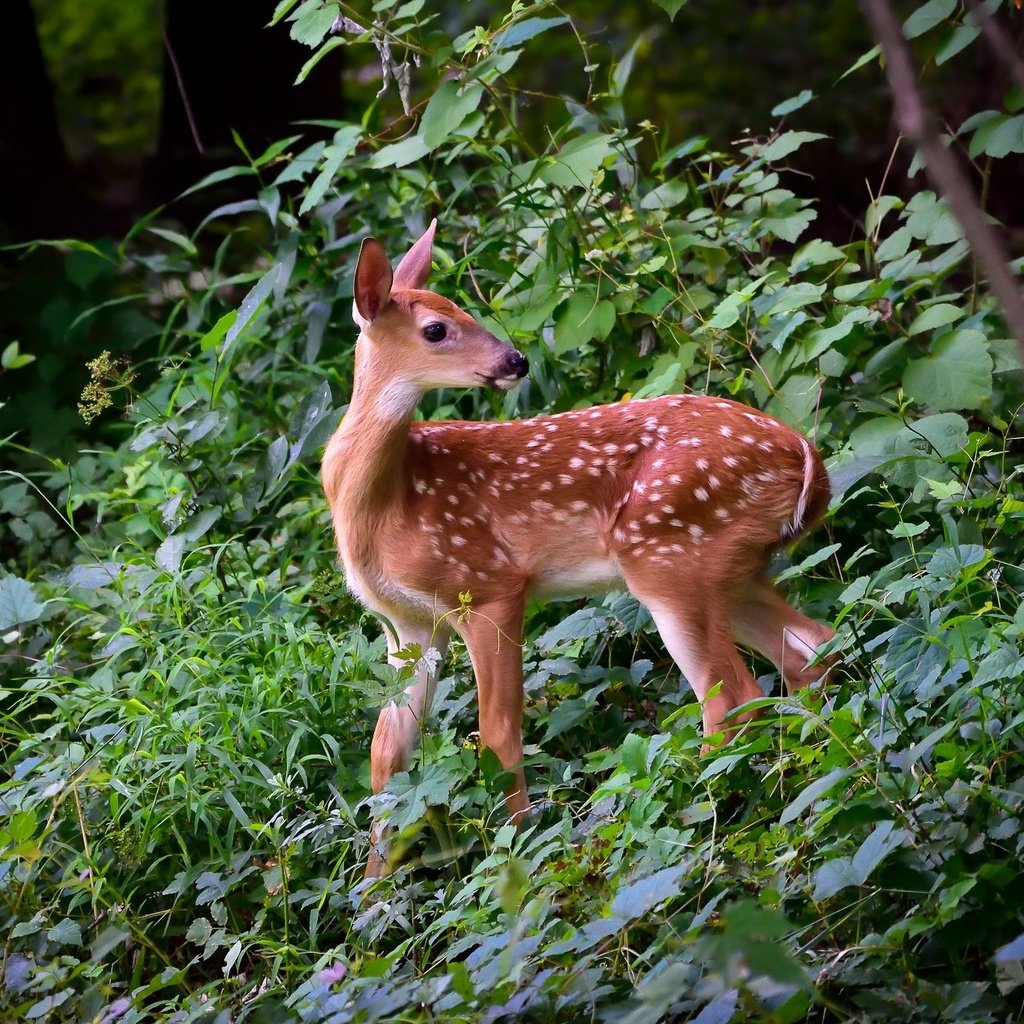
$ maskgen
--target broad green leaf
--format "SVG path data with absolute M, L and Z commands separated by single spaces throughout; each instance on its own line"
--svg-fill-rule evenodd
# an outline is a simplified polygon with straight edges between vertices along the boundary
M 972 25 L 960 25 L 955 28 L 949 37 L 936 53 L 935 58 L 936 64 L 940 66 L 948 61 L 976 40 L 980 34 L 980 29 Z
M 970 143 L 969 152 L 971 156 L 975 157 L 983 153 L 993 157 L 1000 158 L 1007 156 L 1010 152 L 1019 153 L 1024 152 L 1024 115 L 1006 116 L 1000 115 L 992 119 L 988 120 L 975 131 Z
M 931 245 L 947 245 L 959 240 L 962 236 L 960 227 L 944 202 L 928 189 L 915 194 L 906 206 L 907 214 L 906 227 L 914 237 L 922 240 Z
M 903 374 L 902 385 L 907 394 L 918 403 L 940 411 L 981 408 L 991 397 L 993 385 L 992 375 L 993 363 L 980 330 L 959 330 L 943 336 L 933 343 L 930 356 L 910 363 Z
M 826 138 L 826 134 L 806 131 L 789 131 L 781 133 L 777 138 L 762 147 L 757 148 L 756 154 L 768 163 L 773 162 L 790 155 L 806 143 Z
M 807 243 L 800 248 L 790 261 L 789 268 L 790 273 L 800 273 L 810 267 L 841 260 L 845 261 L 846 255 L 843 251 L 832 243 L 821 239 L 816 239 Z
M 615 315 L 615 306 L 608 300 L 597 300 L 595 293 L 579 292 L 571 296 L 563 312 L 555 323 L 555 352 L 561 354 L 583 346 L 595 338 L 602 339 L 606 337 L 614 325 Z
M 75 921 L 65 918 L 48 930 L 47 938 L 51 941 L 73 946 L 82 946 L 83 940 L 81 926 Z
M 915 318 L 907 329 L 907 333 L 912 336 L 921 333 L 934 330 L 952 323 L 966 315 L 966 311 L 955 305 L 948 303 L 937 303 L 924 310 Z
M 661 903 L 680 893 L 680 880 L 685 870 L 686 864 L 679 864 L 662 869 L 642 879 L 620 888 L 612 902 L 611 911 L 614 916 L 625 921 L 633 920 L 648 913 Z
M 810 89 L 805 89 L 796 95 L 777 104 L 770 112 L 772 117 L 780 117 L 785 116 L 803 107 L 812 99 L 814 95 Z
M 907 39 L 914 39 L 950 18 L 957 6 L 956 0 L 930 0 L 916 9 L 904 22 L 903 31 Z
M 907 834 L 904 829 L 894 827 L 893 821 L 884 821 L 877 824 L 852 857 L 840 857 L 826 862 L 814 872 L 813 878 L 815 887 L 812 898 L 816 901 L 824 900 L 849 887 L 863 885 L 870 875 L 887 856 L 906 842 Z
M 330 29 L 338 14 L 338 8 L 332 5 L 322 6 L 318 3 L 310 8 L 306 3 L 296 13 L 297 17 L 293 23 L 290 32 L 291 38 L 310 47 L 318 45 Z
M 539 176 L 546 183 L 563 187 L 584 186 L 589 187 L 597 170 L 601 167 L 603 161 L 615 153 L 612 136 L 604 133 L 588 133 L 570 140 L 559 150 L 541 170 Z
M 375 153 L 368 161 L 369 166 L 375 168 L 402 167 L 420 160 L 429 153 L 429 148 L 420 135 L 412 135 L 400 141 L 383 147 Z
M 216 346 L 224 336 L 227 331 L 237 318 L 238 314 L 238 310 L 232 310 L 219 318 L 216 324 L 204 335 L 200 341 L 200 350 L 205 351 Z
M 433 150 L 455 132 L 469 114 L 477 108 L 483 91 L 483 86 L 477 82 L 464 87 L 451 79 L 442 83 L 431 97 L 422 118 L 419 133 L 428 151 Z
M 29 581 L 13 575 L 7 575 L 0 579 L 0 631 L 6 632 L 14 627 L 32 622 L 39 618 L 45 609 L 45 603 L 36 599 L 34 587 Z
M 492 44 L 493 50 L 508 50 L 519 46 L 539 34 L 557 26 L 568 23 L 569 19 L 565 16 L 547 18 L 528 18 L 518 22 L 501 31 L 494 39 Z

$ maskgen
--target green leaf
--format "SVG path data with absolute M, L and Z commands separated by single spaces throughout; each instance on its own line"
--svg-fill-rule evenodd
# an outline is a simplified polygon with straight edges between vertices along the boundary
M 227 331 L 237 318 L 238 314 L 238 310 L 232 310 L 219 318 L 217 322 L 202 338 L 200 342 L 200 347 L 201 351 L 205 351 L 216 346 L 224 336 Z
M 647 757 L 649 742 L 647 737 L 637 734 L 629 734 L 618 749 L 622 765 L 630 774 L 634 778 L 641 778 L 646 776 L 647 766 Z
M 993 364 L 981 332 L 974 330 L 959 330 L 943 336 L 933 343 L 930 357 L 909 363 L 903 375 L 902 384 L 905 391 L 914 401 L 940 411 L 980 408 L 991 399 L 993 386 L 992 374 Z
M 33 584 L 17 576 L 7 575 L 0 579 L 0 631 L 6 632 L 14 627 L 32 622 L 39 618 L 45 609 L 45 603 L 37 600 Z
M 557 26 L 568 23 L 569 19 L 565 16 L 547 18 L 528 18 L 514 24 L 500 32 L 493 40 L 492 46 L 493 50 L 505 50 L 512 49 L 533 38 L 537 35 Z
M 584 186 L 589 187 L 592 183 L 594 175 L 601 166 L 604 160 L 615 153 L 612 143 L 613 136 L 603 133 L 586 133 L 567 142 L 541 171 L 539 177 L 546 183 L 563 187 Z
M 206 176 L 180 194 L 179 199 L 201 190 L 224 181 L 244 176 L 254 176 L 258 173 L 254 167 L 239 165 L 217 170 Z
M 4 349 L 0 361 L 0 365 L 3 369 L 12 370 L 18 369 L 30 364 L 37 358 L 34 355 L 20 352 L 20 345 L 18 341 L 11 341 Z
M 912 322 L 908 328 L 908 334 L 912 336 L 927 331 L 931 331 L 952 323 L 965 316 L 966 312 L 959 307 L 949 303 L 937 303 L 922 311 Z
M 400 141 L 383 147 L 375 153 L 368 161 L 368 165 L 373 168 L 400 167 L 413 163 L 423 158 L 429 152 L 429 148 L 420 135 L 411 135 Z
M 762 147 L 757 148 L 756 155 L 769 163 L 783 158 L 794 152 L 806 143 L 829 137 L 825 134 L 806 131 L 788 131 L 782 133 L 772 141 Z
M 625 922 L 646 915 L 659 904 L 680 893 L 680 880 L 685 869 L 685 864 L 679 864 L 662 869 L 640 880 L 621 888 L 616 894 L 611 906 L 612 914 Z
M 772 117 L 780 117 L 785 116 L 803 107 L 812 99 L 814 95 L 810 89 L 804 89 L 800 93 L 781 102 L 771 109 L 770 113 Z
M 323 163 L 320 171 L 312 183 L 298 211 L 300 216 L 306 214 L 318 204 L 331 184 L 341 165 L 354 151 L 364 133 L 361 126 L 352 124 L 344 126 L 336 132 L 331 144 L 323 150 Z
M 222 359 L 252 321 L 263 304 L 269 296 L 283 269 L 282 264 L 276 264 L 263 274 L 241 303 L 238 309 L 236 318 L 226 331 L 221 355 Z
M 785 824 L 799 818 L 813 803 L 817 801 L 841 782 L 850 777 L 855 770 L 851 768 L 835 769 L 804 787 L 798 796 L 785 808 L 780 816 L 780 823 Z
M 1008 116 L 1000 115 L 981 124 L 974 133 L 969 148 L 970 156 L 975 157 L 983 153 L 996 158 L 1002 158 L 1012 152 L 1019 153 L 1024 152 L 1024 115 Z
M 483 90 L 483 84 L 475 83 L 462 87 L 452 79 L 442 83 L 431 97 L 422 118 L 419 133 L 428 151 L 433 150 L 455 132 L 469 114 L 478 107 Z
M 594 339 L 603 339 L 609 334 L 614 324 L 616 313 L 614 305 L 608 300 L 598 300 L 594 292 L 577 292 L 570 297 L 564 310 L 556 322 L 554 333 L 556 354 L 561 354 L 579 348 Z
M 961 25 L 956 27 L 944 44 L 940 47 L 935 56 L 936 64 L 941 66 L 976 40 L 980 34 L 980 29 L 972 25 Z
M 843 250 L 828 241 L 820 239 L 814 239 L 801 247 L 793 257 L 789 265 L 789 273 L 800 273 L 810 267 L 817 266 L 839 260 L 846 261 L 846 255 Z
M 332 4 L 322 7 L 317 3 L 311 7 L 306 3 L 296 12 L 298 16 L 294 22 L 290 31 L 291 38 L 310 47 L 317 46 L 329 31 L 339 12 L 338 8 Z
M 827 899 L 846 888 L 863 885 L 874 870 L 890 853 L 906 842 L 907 834 L 903 828 L 895 828 L 892 820 L 878 823 L 852 857 L 839 857 L 826 862 L 815 871 L 813 877 L 815 887 L 812 896 L 815 901 Z
M 666 12 L 672 21 L 682 6 L 684 6 L 687 0 L 655 0 L 655 3 Z
M 63 919 L 47 931 L 47 937 L 50 941 L 73 946 L 81 946 L 83 942 L 81 927 L 78 923 L 69 919 Z
M 905 20 L 903 27 L 903 32 L 907 39 L 914 39 L 950 18 L 956 8 L 957 0 L 931 0 L 918 8 Z

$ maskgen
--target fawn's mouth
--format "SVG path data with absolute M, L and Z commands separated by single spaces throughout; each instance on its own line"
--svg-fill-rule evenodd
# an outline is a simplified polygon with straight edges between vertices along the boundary
M 529 367 L 526 357 L 520 351 L 509 349 L 499 365 L 501 372 L 492 375 L 478 374 L 488 385 L 505 390 L 509 390 L 519 381 L 527 375 Z

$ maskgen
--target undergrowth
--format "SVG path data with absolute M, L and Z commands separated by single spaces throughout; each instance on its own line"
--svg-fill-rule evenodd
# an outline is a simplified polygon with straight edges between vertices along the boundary
M 686 1020 L 698 1021 L 1020 1021 L 1024 686 L 1018 357 L 994 308 L 974 281 L 964 240 L 941 200 L 919 185 L 871 196 L 849 244 L 814 237 L 815 205 L 796 191 L 785 159 L 815 136 L 783 125 L 809 97 L 779 105 L 779 121 L 727 153 L 622 115 L 635 49 L 591 76 L 589 101 L 550 102 L 549 138 L 540 148 L 519 129 L 515 71 L 540 33 L 572 30 L 552 4 L 516 5 L 501 22 L 450 38 L 415 4 L 377 4 L 379 27 L 396 55 L 421 54 L 428 92 L 413 133 L 390 143 L 374 133 L 382 108 L 372 104 L 362 122 L 313 127 L 195 186 L 211 190 L 232 176 L 252 181 L 251 200 L 214 209 L 194 231 L 148 219 L 118 246 L 59 242 L 77 279 L 103 283 L 93 303 L 133 302 L 154 327 L 133 363 L 96 353 L 82 415 L 122 418 L 121 440 L 65 461 L 30 452 L 0 478 L 0 629 L 3 641 L 0 873 L 5 1019 L 61 1021 Z M 395 253 L 436 213 L 443 227 L 435 285 L 529 354 L 532 379 L 513 394 L 439 392 L 422 410 L 427 417 L 499 418 L 693 389 L 728 395 L 765 409 L 810 434 L 828 457 L 835 495 L 825 527 L 773 570 L 806 612 L 837 625 L 837 669 L 824 693 L 765 698 L 763 716 L 726 747 L 702 756 L 698 707 L 658 642 L 645 610 L 628 596 L 530 609 L 525 647 L 527 772 L 537 816 L 519 833 L 503 822 L 501 770 L 475 740 L 475 705 L 466 653 L 456 644 L 445 661 L 434 712 L 413 766 L 370 800 L 367 758 L 375 710 L 405 682 L 387 663 L 380 622 L 362 614 L 339 578 L 317 472 L 319 451 L 342 412 L 352 377 L 351 275 L 360 238 L 373 232 Z M 366 46 L 366 34 L 327 36 L 337 5 L 283 2 L 278 11 L 301 44 Z M 371 807 L 397 826 L 400 865 L 370 892 L 361 879 Z M 990 118 L 966 126 L 960 142 L 972 150 Z M 759 664 L 767 694 L 778 680 Z

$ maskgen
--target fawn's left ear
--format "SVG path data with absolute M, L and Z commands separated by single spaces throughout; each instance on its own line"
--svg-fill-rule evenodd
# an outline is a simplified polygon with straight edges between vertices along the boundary
M 384 249 L 376 239 L 368 237 L 363 239 L 357 262 L 353 292 L 355 318 L 358 324 L 361 320 L 367 323 L 372 322 L 388 302 L 392 288 L 392 270 Z
M 394 272 L 393 289 L 422 289 L 430 276 L 432 249 L 437 222 L 435 217 L 422 235 L 402 258 Z

